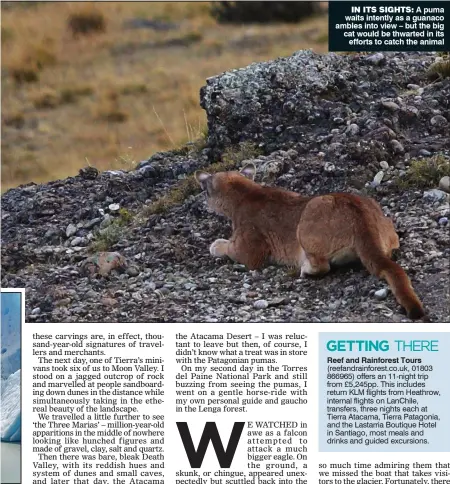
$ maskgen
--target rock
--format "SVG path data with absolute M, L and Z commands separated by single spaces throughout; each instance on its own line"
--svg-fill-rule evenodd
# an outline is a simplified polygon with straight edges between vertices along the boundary
M 324 166 L 324 170 L 327 172 L 334 172 L 336 168 L 334 164 L 329 162 L 326 162 Z
M 433 189 L 424 192 L 423 197 L 426 201 L 434 203 L 435 202 L 439 202 L 443 201 L 447 199 L 447 195 L 444 191 L 437 189 Z
M 70 243 L 71 246 L 73 247 L 85 245 L 85 239 L 82 237 L 75 237 Z
M 126 273 L 131 277 L 135 277 L 138 276 L 140 272 L 138 267 L 135 265 L 131 265 L 126 269 Z
M 382 106 L 390 111 L 394 112 L 399 110 L 400 108 L 398 104 L 394 102 L 390 101 L 382 101 Z
M 397 140 L 392 140 L 390 144 L 394 152 L 395 153 L 399 154 L 403 154 L 405 150 L 403 145 Z
M 197 287 L 197 285 L 193 283 L 185 283 L 184 285 L 184 289 L 190 291 L 195 290 Z
M 115 212 L 119 211 L 120 207 L 120 205 L 116 203 L 112 204 L 111 203 L 108 207 L 108 208 L 111 212 Z
M 448 224 L 448 217 L 441 217 L 438 222 L 440 225 L 444 226 Z
M 65 298 L 58 300 L 55 302 L 55 306 L 60 307 L 62 307 L 70 305 L 72 301 L 71 300 L 70 298 Z
M 373 183 L 374 186 L 379 186 L 381 183 L 384 177 L 384 173 L 383 171 L 379 171 L 375 176 L 372 183 Z
M 154 291 L 156 288 L 156 284 L 152 281 L 146 281 L 144 284 L 144 286 L 145 290 L 152 291 Z
M 255 309 L 260 310 L 265 309 L 269 307 L 269 303 L 267 300 L 261 299 L 256 301 L 255 301 L 253 305 Z
M 99 172 L 95 167 L 89 166 L 79 170 L 79 176 L 87 180 L 93 180 L 97 178 L 99 174 Z
M 122 270 L 126 268 L 127 264 L 126 259 L 120 253 L 116 252 L 99 252 L 93 256 L 86 258 L 82 263 L 82 268 L 87 274 L 93 275 L 97 273 L 102 276 L 106 276 L 113 270 Z
M 269 301 L 269 306 L 274 307 L 286 304 L 290 303 L 289 302 L 289 300 L 287 298 L 283 297 L 279 297 Z
M 69 238 L 76 234 L 77 230 L 77 228 L 75 225 L 71 224 L 69 224 L 66 229 L 66 237 Z
M 93 228 L 96 225 L 101 223 L 102 219 L 103 218 L 97 217 L 89 221 L 84 224 L 84 228 L 89 229 Z
M 109 307 L 113 307 L 118 305 L 118 301 L 115 299 L 108 297 L 104 297 L 100 299 L 100 303 L 104 305 Z
M 420 89 L 420 86 L 416 84 L 409 84 L 408 83 L 407 88 L 411 90 L 416 90 Z
M 431 118 L 430 123 L 432 126 L 439 127 L 447 126 L 448 122 L 446 118 L 444 116 L 440 115 L 436 115 Z
M 389 164 L 385 161 L 384 160 L 380 162 L 380 167 L 383 169 L 381 170 L 387 171 L 389 168 Z
M 382 64 L 385 60 L 385 56 L 381 52 L 377 52 L 377 53 L 370 55 L 364 59 L 368 62 L 374 65 L 378 65 Z
M 354 136 L 358 134 L 360 130 L 358 125 L 353 123 L 349 125 L 346 130 L 346 133 L 352 136 Z
M 443 177 L 442 177 L 439 183 L 439 188 L 443 191 L 450 193 L 450 176 L 445 176 Z
M 421 149 L 419 152 L 419 155 L 424 157 L 428 157 L 432 156 L 432 153 L 429 151 L 425 149 Z
M 388 289 L 386 288 L 382 288 L 384 289 L 377 290 L 374 294 L 375 298 L 379 299 L 377 300 L 382 300 L 386 299 L 386 298 L 388 294 Z
M 39 315 L 41 312 L 41 308 L 39 307 L 37 307 L 35 308 L 31 311 L 32 316 L 33 315 Z

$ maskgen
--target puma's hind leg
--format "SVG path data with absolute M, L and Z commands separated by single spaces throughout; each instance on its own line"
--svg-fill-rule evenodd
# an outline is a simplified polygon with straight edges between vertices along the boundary
M 327 258 L 313 255 L 307 253 L 303 251 L 301 261 L 301 277 L 304 277 L 308 275 L 313 276 L 318 276 L 326 274 L 330 271 L 330 266 L 329 262 Z

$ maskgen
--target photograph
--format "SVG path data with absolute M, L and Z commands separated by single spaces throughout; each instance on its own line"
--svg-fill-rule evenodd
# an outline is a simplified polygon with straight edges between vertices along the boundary
M 449 323 L 450 113 L 450 60 L 440 36 L 402 49 L 403 39 L 371 41 L 372 32 L 350 40 L 340 33 L 357 29 L 358 15 L 345 17 L 326 2 L 2 2 L 2 186 L 2 240 L 1 245 L 2 287 L 24 287 L 26 323 L 159 323 L 215 323 L 264 322 L 289 323 L 414 322 Z
M 1 484 L 8 484 L 20 483 L 20 461 L 21 455 L 20 451 L 21 433 L 21 340 L 20 336 L 21 324 L 24 313 L 24 289 L 9 289 L 1 288 L 1 295 L 1 427 Z

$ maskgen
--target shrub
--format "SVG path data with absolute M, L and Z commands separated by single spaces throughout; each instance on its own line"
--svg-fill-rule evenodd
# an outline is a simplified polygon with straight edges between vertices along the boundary
M 128 118 L 128 114 L 121 109 L 118 94 L 114 92 L 109 92 L 103 96 L 97 109 L 96 115 L 97 119 L 98 119 L 112 123 L 121 123 L 125 122 Z
M 95 33 L 100 33 L 106 31 L 106 22 L 102 13 L 94 8 L 85 8 L 71 14 L 70 15 L 67 22 L 68 26 L 74 37 L 81 35 L 87 35 Z
M 440 179 L 445 176 L 450 176 L 450 160 L 442 155 L 439 154 L 429 158 L 417 160 L 412 160 L 409 169 L 404 177 L 399 179 L 399 186 L 402 188 L 427 188 L 436 187 L 439 183 Z
M 433 79 L 442 78 L 446 78 L 450 77 L 450 61 L 448 57 L 443 56 L 443 60 L 434 63 L 429 67 L 428 72 L 428 76 Z
M 25 46 L 21 54 L 11 65 L 9 69 L 10 74 L 17 84 L 37 82 L 39 79 L 39 71 L 43 69 L 44 67 L 56 64 L 57 58 L 51 44 L 42 43 L 37 45 L 29 45 Z
M 79 97 L 83 96 L 87 96 L 92 95 L 94 91 L 92 87 L 88 86 L 76 86 L 72 87 L 67 87 L 61 90 L 60 97 L 61 103 L 65 104 L 74 103 Z
M 38 82 L 39 78 L 39 72 L 36 66 L 30 65 L 15 65 L 9 68 L 10 74 L 14 80 L 17 84 Z
M 4 115 L 3 122 L 5 126 L 13 127 L 18 129 L 22 128 L 25 124 L 25 118 L 23 113 L 21 112 L 15 112 L 13 113 L 8 115 Z
M 32 102 L 36 109 L 52 109 L 56 107 L 60 104 L 60 98 L 56 92 L 50 89 L 45 89 L 35 94 L 37 95 L 32 96 Z

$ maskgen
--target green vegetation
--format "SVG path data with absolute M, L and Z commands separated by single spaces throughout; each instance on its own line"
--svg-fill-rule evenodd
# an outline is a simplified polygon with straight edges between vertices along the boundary
M 432 188 L 438 186 L 440 179 L 445 176 L 450 176 L 450 163 L 449 159 L 440 154 L 424 159 L 412 160 L 409 169 L 404 177 L 398 179 L 398 186 L 401 188 Z
M 128 229 L 133 219 L 134 215 L 124 208 L 121 208 L 118 213 L 118 216 L 114 218 L 108 226 L 102 229 L 98 230 L 90 246 L 91 252 L 100 252 L 107 251 L 122 238 Z

